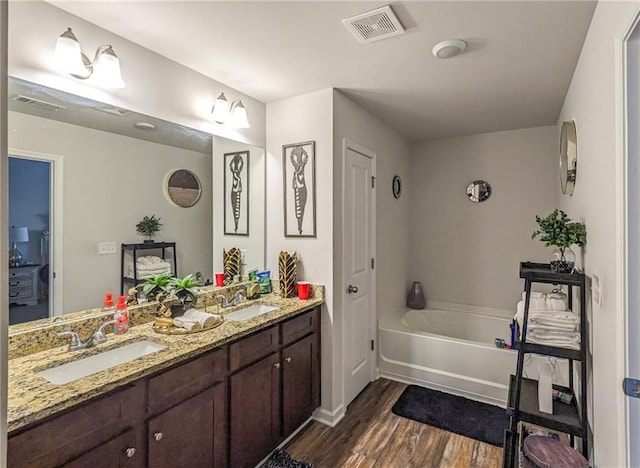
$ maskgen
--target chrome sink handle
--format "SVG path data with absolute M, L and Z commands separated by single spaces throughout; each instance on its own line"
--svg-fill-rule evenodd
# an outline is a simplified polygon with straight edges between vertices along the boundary
M 107 338 L 104 331 L 106 327 L 110 325 L 114 325 L 116 322 L 115 320 L 111 320 L 102 324 L 97 331 L 93 334 L 92 338 L 94 343 L 97 344 L 101 344 L 106 342 Z
M 226 308 L 232 306 L 230 305 L 234 305 L 228 301 L 227 297 L 221 294 L 220 295 L 216 295 L 215 298 L 216 299 L 220 298 L 221 299 L 220 303 L 222 308 Z
M 241 290 L 237 291 L 232 302 L 233 305 L 235 305 L 243 301 L 244 300 L 246 300 L 246 293 L 244 290 Z
M 71 336 L 71 340 L 69 345 L 68 350 L 74 350 L 81 349 L 86 347 L 81 341 L 78 335 L 75 331 L 64 331 L 57 333 L 58 338 L 59 337 Z

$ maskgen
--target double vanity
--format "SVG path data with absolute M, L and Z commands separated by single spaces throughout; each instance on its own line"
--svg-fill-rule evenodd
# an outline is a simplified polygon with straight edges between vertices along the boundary
M 78 328 L 93 329 L 107 318 L 98 312 L 84 320 L 69 320 L 14 334 L 15 357 L 9 361 L 8 432 L 8 466 L 176 466 L 253 467 L 309 418 L 320 403 L 320 306 L 323 302 L 322 287 L 316 287 L 310 300 L 284 299 L 276 294 L 263 295 L 260 299 L 218 311 L 228 318 L 217 328 L 193 334 L 166 335 L 153 332 L 153 305 L 138 306 L 131 311 L 134 326 L 124 335 L 108 334 L 107 342 L 82 350 L 70 351 L 56 332 Z M 45 349 L 27 354 L 18 343 L 29 343 L 29 336 Z M 208 306 L 201 296 L 197 306 Z

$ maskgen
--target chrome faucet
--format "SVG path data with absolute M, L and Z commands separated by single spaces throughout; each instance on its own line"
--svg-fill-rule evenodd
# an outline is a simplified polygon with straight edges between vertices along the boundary
M 221 295 L 216 295 L 215 298 L 216 299 L 220 298 L 221 299 L 220 304 L 222 308 L 226 308 L 231 306 L 235 304 L 229 302 L 226 296 L 219 294 Z
M 229 301 L 226 296 L 222 295 L 216 295 L 215 297 L 216 299 L 220 298 L 221 299 L 220 303 L 222 308 L 227 308 L 238 304 L 244 300 L 246 300 L 246 294 L 245 290 L 241 289 L 242 290 L 237 291 L 234 296 L 233 300 Z
M 115 320 L 111 320 L 102 324 L 96 332 L 92 334 L 86 342 L 82 342 L 78 334 L 74 331 L 64 331 L 57 334 L 58 337 L 71 336 L 71 341 L 67 350 L 72 351 L 91 347 L 95 344 L 101 344 L 106 342 L 107 338 L 104 331 L 107 326 L 115 324 Z

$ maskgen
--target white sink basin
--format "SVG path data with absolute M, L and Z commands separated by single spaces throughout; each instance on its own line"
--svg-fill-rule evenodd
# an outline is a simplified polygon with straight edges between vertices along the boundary
M 124 345 L 114 349 L 64 364 L 37 373 L 50 382 L 57 385 L 65 384 L 100 371 L 107 369 L 166 348 L 166 345 L 160 344 L 150 341 L 145 340 Z
M 271 306 L 263 304 L 255 304 L 241 309 L 234 312 L 228 313 L 223 315 L 225 320 L 236 321 L 241 321 L 253 318 L 255 317 L 278 309 L 278 307 Z

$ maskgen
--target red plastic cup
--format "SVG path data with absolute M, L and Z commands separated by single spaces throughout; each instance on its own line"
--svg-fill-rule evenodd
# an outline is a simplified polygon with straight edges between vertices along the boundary
M 224 286 L 224 273 L 215 273 L 215 280 L 216 286 L 220 287 Z
M 297 281 L 298 296 L 300 300 L 308 300 L 309 296 L 310 288 L 310 283 L 306 281 L 299 281 L 298 283 Z

